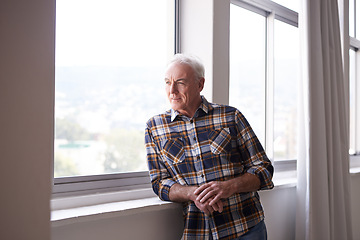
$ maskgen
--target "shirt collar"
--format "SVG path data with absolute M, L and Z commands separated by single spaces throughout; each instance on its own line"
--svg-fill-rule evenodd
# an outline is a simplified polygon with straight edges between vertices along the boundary
M 203 95 L 202 97 L 201 95 L 202 101 L 197 110 L 195 113 L 194 117 L 197 117 L 199 113 L 199 110 L 202 110 L 205 114 L 209 114 L 208 113 L 211 108 L 210 104 L 209 103 Z M 178 111 L 171 109 L 171 121 L 174 121 L 178 115 L 180 118 L 181 114 Z

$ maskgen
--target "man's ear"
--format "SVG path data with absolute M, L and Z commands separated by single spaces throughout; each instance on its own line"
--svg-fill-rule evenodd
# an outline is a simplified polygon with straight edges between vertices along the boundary
M 202 91 L 204 87 L 205 79 L 203 76 L 202 78 L 200 78 L 198 82 L 199 86 L 200 93 Z

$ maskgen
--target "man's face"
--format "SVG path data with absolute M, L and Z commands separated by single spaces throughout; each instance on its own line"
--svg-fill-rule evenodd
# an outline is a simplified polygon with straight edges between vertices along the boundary
M 172 109 L 176 110 L 176 111 L 189 117 L 193 117 L 195 113 L 201 102 L 201 98 L 200 93 L 203 88 L 204 84 L 204 78 L 198 79 L 196 77 L 193 70 L 189 65 L 185 64 L 173 63 L 175 64 L 170 65 L 165 74 L 166 93 Z

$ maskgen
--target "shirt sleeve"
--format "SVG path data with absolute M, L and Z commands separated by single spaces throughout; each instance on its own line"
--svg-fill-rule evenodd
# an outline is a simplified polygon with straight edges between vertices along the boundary
M 246 172 L 256 175 L 260 180 L 260 190 L 264 190 L 271 189 L 274 187 L 272 180 L 274 170 L 273 166 L 271 162 L 268 158 L 262 146 L 254 132 L 244 116 L 238 111 L 236 111 L 236 123 L 238 130 L 238 142 L 243 162 L 244 162 L 244 168 Z
M 150 129 L 147 127 L 145 131 L 145 143 L 147 158 L 147 160 L 152 187 L 155 194 L 159 196 L 160 199 L 166 201 L 170 201 L 169 194 L 171 186 L 176 183 L 172 178 L 160 156 L 158 148 L 154 141 L 153 137 L 152 137 Z

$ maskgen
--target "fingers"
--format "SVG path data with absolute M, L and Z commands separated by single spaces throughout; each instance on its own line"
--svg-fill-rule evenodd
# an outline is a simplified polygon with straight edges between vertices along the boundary
M 196 195 L 198 195 L 202 192 L 207 188 L 208 188 L 208 185 L 210 184 L 204 184 L 202 185 L 195 190 L 194 193 Z
M 220 199 L 220 201 L 217 201 L 215 205 L 217 205 L 217 211 L 221 213 L 222 213 L 223 209 L 223 203 Z
M 202 185 L 195 190 L 193 194 L 198 195 L 196 199 L 197 200 L 201 202 L 205 202 L 206 201 L 210 198 L 214 196 L 216 197 L 216 200 L 214 201 L 217 201 L 222 198 L 223 191 L 222 190 L 221 183 L 215 182 L 211 182 Z
M 209 189 L 205 189 L 196 199 L 202 203 L 206 201 L 216 193 L 214 191 Z
M 194 195 L 198 195 L 197 196 L 194 202 L 195 202 L 198 208 L 208 215 L 215 211 L 217 211 L 221 213 L 223 210 L 223 203 L 221 200 L 223 196 L 222 185 L 221 183 L 217 182 L 210 182 L 205 184 L 204 184 L 199 187 L 194 191 Z
M 214 199 L 209 199 L 209 200 L 203 203 L 200 202 L 196 200 L 194 202 L 198 209 L 199 209 L 205 213 L 206 215 L 210 215 L 211 214 L 215 211 L 217 211 L 221 213 L 223 210 L 223 202 L 220 200 L 213 203 L 215 204 L 210 204 L 210 202 Z
M 198 208 L 201 210 L 207 215 L 209 215 L 213 213 L 215 211 L 217 211 L 221 213 L 223 210 L 223 205 L 222 201 L 220 201 L 216 202 L 214 205 L 206 204 L 202 204 L 203 208 Z
M 209 215 L 215 211 L 216 211 L 214 207 L 209 205 L 208 203 L 200 203 L 200 202 L 195 200 L 194 203 L 196 204 L 197 208 L 204 212 L 207 215 Z
M 221 198 L 220 195 L 216 195 L 209 203 L 209 205 L 213 205 L 219 201 L 220 201 Z
M 215 210 L 213 211 L 217 211 L 221 213 L 223 210 L 223 202 L 221 200 L 217 201 L 214 201 L 214 199 L 208 204 Z

